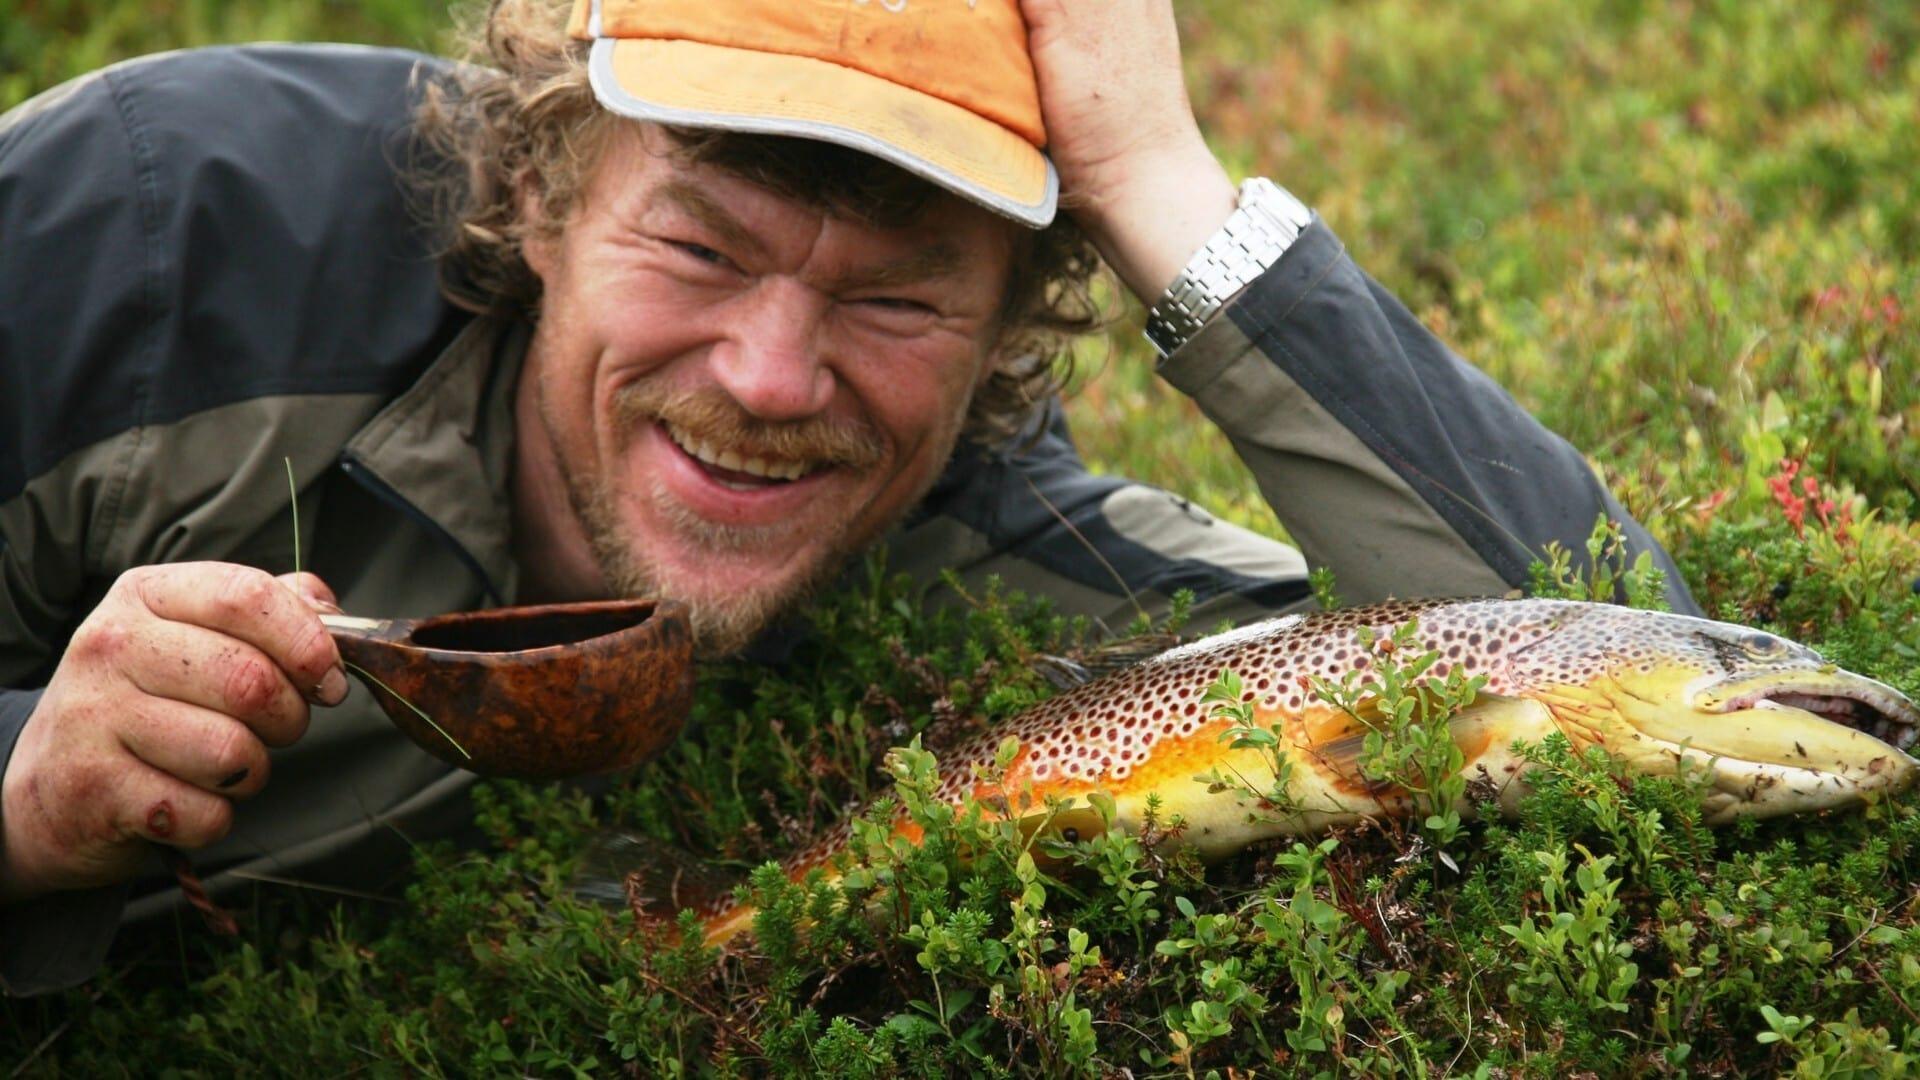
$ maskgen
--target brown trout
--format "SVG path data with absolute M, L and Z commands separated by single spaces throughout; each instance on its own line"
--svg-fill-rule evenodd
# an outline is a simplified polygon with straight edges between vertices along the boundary
M 1448 723 L 1469 777 L 1484 794 L 1489 783 L 1505 813 L 1517 809 L 1527 765 L 1510 747 L 1560 733 L 1577 749 L 1599 746 L 1634 774 L 1671 776 L 1683 761 L 1708 778 L 1703 812 L 1710 823 L 1840 807 L 1911 784 L 1917 765 L 1905 752 L 1915 741 L 1920 712 L 1903 694 L 1875 680 L 1838 669 L 1809 648 L 1765 632 L 1696 618 L 1599 604 L 1545 600 L 1409 601 L 1275 619 L 1184 645 L 1057 696 L 976 737 L 941 760 L 939 795 L 957 804 L 965 795 L 1004 808 L 1004 794 L 1031 788 L 1028 816 L 1039 819 L 1048 796 L 1077 806 L 1046 818 L 1046 828 L 1068 841 L 1103 827 L 1084 796 L 1102 791 L 1114 800 L 1114 828 L 1138 831 L 1151 795 L 1158 795 L 1160 821 L 1177 814 L 1186 824 L 1181 840 L 1213 859 L 1276 836 L 1302 835 L 1366 817 L 1406 814 L 1415 805 L 1405 791 L 1365 780 L 1358 765 L 1368 723 L 1315 697 L 1308 687 L 1379 662 L 1355 634 L 1363 626 L 1382 636 L 1415 619 L 1420 649 L 1439 654 L 1430 676 L 1443 677 L 1454 667 L 1486 678 L 1482 691 Z M 1234 722 L 1213 716 L 1203 697 L 1225 668 L 1238 674 L 1257 728 L 1279 727 L 1282 751 L 1291 762 L 1288 814 L 1251 816 L 1243 793 L 1211 791 L 1204 777 L 1218 769 L 1264 791 L 1275 775 L 1263 753 L 1221 737 Z M 721 943 L 750 928 L 753 911 L 723 893 L 700 906 L 709 942 Z M 782 863 L 793 880 L 834 863 L 851 835 L 844 824 Z M 1009 734 L 1020 744 L 1001 781 L 985 786 L 975 780 Z M 917 842 L 920 830 L 902 816 L 894 831 Z

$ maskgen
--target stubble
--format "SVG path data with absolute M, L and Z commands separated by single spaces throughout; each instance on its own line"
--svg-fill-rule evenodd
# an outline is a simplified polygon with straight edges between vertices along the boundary
M 850 515 L 825 545 L 812 547 L 817 537 L 796 535 L 802 524 L 783 522 L 760 526 L 729 526 L 701 518 L 669 493 L 662 478 L 648 477 L 644 492 L 621 491 L 605 473 L 582 471 L 562 462 L 567 495 L 610 592 L 619 596 L 678 600 L 688 605 L 697 652 L 707 658 L 729 655 L 746 647 L 779 617 L 801 605 L 833 580 L 847 561 L 874 542 L 889 521 L 860 528 Z M 610 420 L 617 434 L 616 457 L 623 456 L 631 440 L 652 423 L 663 422 L 681 433 L 751 456 L 822 463 L 857 471 L 884 466 L 887 445 L 877 431 L 859 422 L 813 418 L 792 423 L 768 424 L 750 417 L 718 387 L 695 391 L 671 391 L 641 382 L 623 389 L 612 405 Z M 717 561 L 812 549 L 821 551 L 812 562 L 770 584 L 737 586 L 720 595 L 697 595 L 628 534 L 621 506 L 638 494 L 689 550 L 711 551 Z M 540 412 L 551 433 L 557 427 L 542 397 Z M 907 505 L 917 502 L 934 479 L 931 475 Z M 950 444 L 942 449 L 941 460 L 952 450 Z

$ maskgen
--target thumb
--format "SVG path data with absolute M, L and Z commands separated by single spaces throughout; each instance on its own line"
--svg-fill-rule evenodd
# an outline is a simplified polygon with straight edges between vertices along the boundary
M 321 578 L 309 572 L 282 574 L 276 579 L 307 601 L 315 610 L 324 614 L 337 614 L 341 613 L 335 594 Z

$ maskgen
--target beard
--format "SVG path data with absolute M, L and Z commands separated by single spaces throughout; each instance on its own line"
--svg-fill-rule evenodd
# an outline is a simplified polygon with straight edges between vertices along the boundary
M 630 534 L 620 507 L 637 493 L 619 488 L 602 472 L 583 472 L 562 461 L 567 494 L 609 591 L 615 596 L 675 600 L 687 605 L 697 655 L 710 659 L 738 653 L 779 618 L 804 603 L 838 575 L 845 563 L 874 542 L 890 520 L 861 525 L 849 514 L 810 565 L 798 566 L 769 583 L 745 586 L 734 583 L 719 591 L 697 589 L 695 582 L 683 580 Z M 773 425 L 753 418 L 718 387 L 676 392 L 642 382 L 622 389 L 612 403 L 616 459 L 646 426 L 659 422 L 686 438 L 736 450 L 742 456 L 864 471 L 883 466 L 888 443 L 869 423 L 821 417 Z M 686 549 L 709 552 L 717 563 L 805 550 L 818 536 L 802 535 L 803 522 L 747 526 L 724 525 L 702 518 L 672 496 L 656 477 L 639 493 L 658 519 L 678 535 Z M 904 505 L 917 503 L 938 474 L 934 472 Z M 542 398 L 540 412 L 550 431 L 558 429 Z M 950 454 L 957 430 L 940 449 L 940 461 Z

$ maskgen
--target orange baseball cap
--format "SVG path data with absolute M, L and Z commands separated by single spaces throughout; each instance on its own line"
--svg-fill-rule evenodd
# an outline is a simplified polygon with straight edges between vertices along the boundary
M 1019 0 L 576 0 L 568 30 L 576 39 L 592 41 L 589 75 L 598 100 L 615 113 L 669 125 L 795 136 L 830 141 L 878 156 L 997 213 L 1036 229 L 1048 225 L 1056 214 L 1059 177 L 1043 152 L 1046 138 Z

